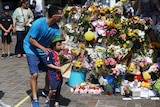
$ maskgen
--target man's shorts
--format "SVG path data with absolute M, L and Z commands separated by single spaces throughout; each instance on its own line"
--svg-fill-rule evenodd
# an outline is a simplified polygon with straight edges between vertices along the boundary
M 2 37 L 2 43 L 6 43 L 5 42 L 8 44 L 10 44 L 12 41 L 12 39 L 10 35 L 4 36 L 5 35 L 0 36 Z
M 28 63 L 29 69 L 31 75 L 34 73 L 43 72 L 47 72 L 47 67 L 45 62 L 43 61 L 46 61 L 46 57 L 48 56 L 44 55 L 40 56 L 41 55 L 37 56 L 39 55 L 30 54 L 26 54 Z

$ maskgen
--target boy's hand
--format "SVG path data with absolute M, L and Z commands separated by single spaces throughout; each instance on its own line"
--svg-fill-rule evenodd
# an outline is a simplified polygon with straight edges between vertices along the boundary
M 58 67 L 58 69 L 61 73 L 61 67 Z
M 6 32 L 5 31 L 4 36 L 7 36 L 9 34 Z

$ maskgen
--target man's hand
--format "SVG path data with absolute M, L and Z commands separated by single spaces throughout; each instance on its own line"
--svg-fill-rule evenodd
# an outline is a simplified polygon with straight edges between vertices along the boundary
M 47 54 L 52 51 L 51 50 L 50 48 L 45 48 L 45 46 L 42 50 Z
M 13 29 L 13 33 L 16 33 L 16 29 L 14 27 Z

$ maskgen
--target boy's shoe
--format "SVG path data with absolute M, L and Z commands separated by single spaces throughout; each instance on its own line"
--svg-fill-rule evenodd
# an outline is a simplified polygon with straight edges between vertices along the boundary
M 5 54 L 2 54 L 1 58 L 4 59 L 5 58 Z
M 50 107 L 50 101 L 47 99 L 45 103 L 45 106 L 43 107 Z
M 50 91 L 46 91 L 44 88 L 41 92 L 43 96 L 47 97 L 49 92 Z
M 12 55 L 10 54 L 7 55 L 9 56 L 7 57 L 12 58 Z
M 33 100 L 32 103 L 32 107 L 40 107 L 39 104 L 38 100 Z
M 59 105 L 54 105 L 54 107 L 62 107 Z

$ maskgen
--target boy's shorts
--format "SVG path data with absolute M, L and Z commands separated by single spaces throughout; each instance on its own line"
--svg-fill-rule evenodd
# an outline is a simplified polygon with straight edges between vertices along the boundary
M 5 42 L 8 44 L 10 44 L 12 41 L 12 39 L 10 35 L 4 36 L 5 35 L 0 36 L 2 37 L 2 43 L 6 43 Z
M 60 88 L 61 88 L 62 84 L 62 80 L 50 80 L 49 84 L 50 82 L 50 89 L 52 90 L 56 90 Z
M 34 73 L 38 73 L 38 71 L 41 72 L 47 72 L 47 67 L 45 63 L 44 62 L 46 59 L 46 55 L 42 56 L 38 56 L 33 54 L 26 54 L 28 63 L 29 69 L 31 75 Z

